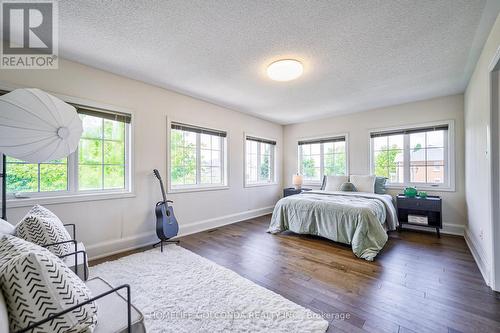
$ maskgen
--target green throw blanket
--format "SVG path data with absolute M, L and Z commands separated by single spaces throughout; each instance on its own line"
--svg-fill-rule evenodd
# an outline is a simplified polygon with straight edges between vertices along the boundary
M 371 262 L 388 240 L 386 230 L 394 230 L 398 223 L 396 213 L 391 196 L 357 192 L 341 192 L 312 191 L 280 199 L 274 209 L 268 232 L 277 233 L 287 230 L 297 233 L 321 236 L 340 243 L 350 244 L 355 255 Z

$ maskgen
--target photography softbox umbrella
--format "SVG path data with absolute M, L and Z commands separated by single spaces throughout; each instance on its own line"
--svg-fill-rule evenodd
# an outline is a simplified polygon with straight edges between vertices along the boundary
M 68 156 L 76 150 L 83 130 L 82 123 L 74 107 L 51 95 L 39 89 L 17 89 L 0 97 L 0 152 L 17 159 L 31 163 L 40 163 L 62 158 Z M 4 179 L 2 190 L 5 194 L 5 169 L 3 169 Z M 5 201 L 1 207 L 5 210 Z M 3 164 L 5 168 L 5 156 Z

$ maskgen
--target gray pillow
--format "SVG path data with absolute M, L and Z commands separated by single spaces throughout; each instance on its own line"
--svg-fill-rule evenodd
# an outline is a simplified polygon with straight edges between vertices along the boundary
M 387 178 L 383 177 L 376 177 L 375 182 L 374 189 L 374 193 L 379 194 L 386 194 L 386 186 Z
M 351 192 L 357 192 L 357 190 L 353 183 L 347 182 L 346 182 L 342 184 L 340 188 L 340 191 Z

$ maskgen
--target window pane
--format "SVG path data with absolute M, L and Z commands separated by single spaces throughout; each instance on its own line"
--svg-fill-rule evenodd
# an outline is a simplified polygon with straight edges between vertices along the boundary
M 104 139 L 109 140 L 120 141 L 124 141 L 125 135 L 125 123 L 121 122 L 104 119 Z
M 444 183 L 444 176 L 445 178 L 444 171 L 444 166 L 428 166 L 427 169 L 427 182 L 430 183 L 435 183 L 439 184 L 440 183 Z
M 213 167 L 212 170 L 212 184 L 216 184 L 221 183 L 221 168 L 217 167 Z
M 427 149 L 427 164 L 436 164 L 444 165 L 444 148 L 431 148 Z
M 388 137 L 389 143 L 388 147 L 390 148 L 388 149 L 404 149 L 404 135 L 392 135 Z
M 426 150 L 425 148 L 421 148 L 415 147 L 417 148 L 411 148 L 410 151 L 410 161 L 412 162 L 425 164 L 426 158 Z
M 384 150 L 388 149 L 388 137 L 376 137 L 372 139 L 373 141 L 373 145 L 374 151 L 377 151 Z
M 212 146 L 212 150 L 221 150 L 221 138 L 217 136 L 211 136 Z
M 403 183 L 404 181 L 404 167 L 403 162 L 399 162 L 394 166 L 389 166 L 388 170 L 389 172 L 388 178 L 390 183 Z
M 324 154 L 333 154 L 334 152 L 334 143 L 332 142 L 328 142 L 330 143 L 325 143 L 323 144 L 323 148 Z
M 410 181 L 414 183 L 425 183 L 426 181 L 426 169 L 425 165 L 418 162 L 421 164 L 415 164 L 410 166 L 410 177 L 411 177 Z
M 68 177 L 67 174 L 67 164 L 40 164 L 40 191 L 63 191 L 67 190 L 67 181 Z
M 302 155 L 310 155 L 311 153 L 311 145 L 307 144 L 308 145 L 301 145 L 300 148 L 302 152 Z
M 184 146 L 187 147 L 196 147 L 196 140 L 197 134 L 193 132 L 185 132 L 183 133 L 184 139 Z
M 104 164 L 118 164 L 123 165 L 125 162 L 125 151 L 123 142 L 108 141 L 104 141 Z
M 445 131 L 441 130 L 442 131 L 431 131 L 426 133 L 427 135 L 427 147 L 444 147 L 444 137 Z
M 319 155 L 321 150 L 321 144 L 312 144 L 310 145 L 311 147 L 311 154 L 314 155 Z
M 8 163 L 6 171 L 7 171 L 7 192 L 11 193 L 22 192 L 38 192 L 38 164 Z
M 426 146 L 426 133 L 424 132 L 420 133 L 417 133 L 409 134 L 410 136 L 410 148 L 418 150 L 418 149 L 425 148 Z
M 93 190 L 102 189 L 102 165 L 79 165 L 79 188 L 82 190 Z
M 266 181 L 270 179 L 270 159 L 268 155 L 264 155 L 261 159 L 259 179 L 263 181 Z
M 86 139 L 81 139 L 79 146 L 79 164 L 101 164 L 103 159 L 102 152 L 102 140 Z
M 201 183 L 204 184 L 211 184 L 211 174 L 212 172 L 210 167 L 202 167 L 201 170 Z
M 83 126 L 83 130 L 82 137 L 85 138 L 89 138 L 102 139 L 103 135 L 103 119 L 101 118 L 85 115 L 79 115 L 82 120 Z
M 124 166 L 106 165 L 104 168 L 104 189 L 116 189 L 125 187 L 125 170 Z
M 210 166 L 211 164 L 211 157 L 212 155 L 211 150 L 202 149 L 201 152 L 200 157 L 201 155 L 201 165 L 204 166 Z
M 346 142 L 335 142 L 334 145 L 335 148 L 334 149 L 335 153 L 345 153 Z
M 323 159 L 324 169 L 324 175 L 330 176 L 335 174 L 335 167 L 334 158 L 334 154 L 325 154 Z M 333 144 L 331 148 L 333 152 Z
M 220 156 L 220 151 L 214 151 L 214 149 L 211 153 L 211 165 L 214 166 L 219 166 L 221 165 Z
M 200 140 L 201 148 L 204 149 L 211 149 L 211 137 L 213 136 L 205 134 L 201 134 L 200 136 Z

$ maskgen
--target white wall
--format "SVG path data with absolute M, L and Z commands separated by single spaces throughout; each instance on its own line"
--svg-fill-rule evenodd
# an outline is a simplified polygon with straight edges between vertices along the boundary
M 47 91 L 127 108 L 134 112 L 133 128 L 134 134 L 134 168 L 135 197 L 118 199 L 46 205 L 67 223 L 77 223 L 79 238 L 87 244 L 91 257 L 155 241 L 155 228 L 154 205 L 161 198 L 157 181 L 152 175 L 153 168 L 157 168 L 166 179 L 166 118 L 204 126 L 227 130 L 229 153 L 229 181 L 230 189 L 189 193 L 173 194 L 168 198 L 175 201 L 175 213 L 180 225 L 180 233 L 184 234 L 270 212 L 281 194 L 281 184 L 259 187 L 243 188 L 243 133 L 247 132 L 277 140 L 277 178 L 281 180 L 282 126 L 150 85 L 72 62 L 61 60 L 59 70 L 0 70 L 0 82 L 25 87 L 37 87 Z M 30 207 L 8 208 L 9 221 L 16 224 Z
M 500 45 L 500 15 L 492 29 L 478 61 L 465 93 L 465 129 L 466 177 L 468 220 L 469 221 L 465 237 L 488 284 L 491 277 L 493 243 L 491 217 L 491 197 L 490 193 L 491 175 L 490 160 L 488 154 L 488 137 L 491 124 L 491 111 L 490 76 L 489 65 Z
M 463 96 L 462 94 L 378 109 L 342 116 L 304 123 L 284 126 L 284 176 L 283 183 L 290 185 L 293 174 L 297 172 L 297 142 L 299 138 L 326 136 L 341 133 L 348 133 L 349 159 L 349 174 L 370 174 L 370 146 L 369 133 L 371 129 L 409 125 L 442 120 L 455 120 L 455 132 L 456 188 L 454 192 L 433 192 L 432 194 L 443 196 L 443 214 L 444 232 L 462 234 L 466 221 L 464 182 L 464 148 L 463 111 Z M 392 194 L 399 193 L 395 189 Z

